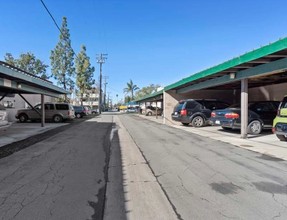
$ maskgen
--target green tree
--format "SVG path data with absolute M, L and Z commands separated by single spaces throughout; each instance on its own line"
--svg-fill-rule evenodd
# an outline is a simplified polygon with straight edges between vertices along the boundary
M 10 53 L 6 53 L 5 57 L 4 55 L 5 62 L 6 62 L 9 64 L 19 68 L 23 70 L 36 76 L 38 76 L 44 79 L 48 79 L 49 78 L 46 73 L 46 68 L 47 70 L 48 65 L 44 64 L 41 60 L 36 58 L 34 54 L 30 52 L 26 52 L 28 53 L 21 53 L 18 59 L 14 58 L 12 54 Z
M 54 50 L 51 51 L 51 57 L 50 55 L 51 63 L 51 69 L 53 76 L 57 81 L 58 85 L 60 85 L 63 89 L 68 90 L 66 89 L 73 90 L 74 86 L 75 82 L 74 84 L 73 78 L 75 70 L 73 61 L 74 59 L 74 52 L 71 46 L 71 43 L 69 30 L 67 24 L 67 18 L 63 17 L 60 36 L 59 37 L 59 41 Z M 65 94 L 65 100 L 67 100 L 67 96 Z
M 132 80 L 129 80 L 131 81 L 127 83 L 127 86 L 128 87 L 124 88 L 124 92 L 126 93 L 130 93 L 131 95 L 131 100 L 134 100 L 134 92 L 140 88 L 138 86 L 134 84 Z
M 149 84 L 151 85 L 144 87 L 137 91 L 135 95 L 135 99 L 139 99 L 151 94 L 157 91 L 157 89 L 161 87 L 160 85 L 156 84 L 157 85 L 153 84 Z
M 86 53 L 86 48 L 83 44 L 81 50 L 79 53 L 76 59 L 75 58 L 76 70 L 76 84 L 79 90 L 79 92 L 81 100 L 81 104 L 82 106 L 83 94 L 88 92 L 86 91 L 90 89 L 91 89 L 93 84 L 95 83 L 95 80 L 92 79 L 95 68 L 93 67 L 91 67 L 90 60 Z
M 133 100 L 131 98 L 130 96 L 125 96 L 124 99 L 124 103 L 127 103 Z

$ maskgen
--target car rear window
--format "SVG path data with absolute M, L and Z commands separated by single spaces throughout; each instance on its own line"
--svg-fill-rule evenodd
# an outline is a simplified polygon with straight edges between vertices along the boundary
M 195 101 L 189 101 L 186 103 L 186 107 L 184 108 L 189 109 L 194 109 L 197 105 L 198 103 Z
M 65 104 L 57 104 L 55 105 L 57 110 L 69 110 L 69 105 Z

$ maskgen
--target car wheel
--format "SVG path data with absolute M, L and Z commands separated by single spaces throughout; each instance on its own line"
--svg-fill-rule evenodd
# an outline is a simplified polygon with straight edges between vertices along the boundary
M 277 138 L 281 141 L 287 141 L 287 136 L 285 135 L 280 135 L 276 134 Z
M 185 126 L 188 126 L 190 124 L 188 123 L 181 123 Z
M 255 135 L 256 134 L 260 134 L 262 130 L 262 124 L 259 120 L 255 120 L 251 122 L 250 122 L 248 126 L 248 133 L 251 134 Z
M 202 127 L 204 125 L 204 121 L 203 117 L 199 116 L 197 116 L 193 118 L 191 123 L 193 127 Z
M 59 123 L 63 121 L 63 120 L 62 116 L 58 115 L 56 115 L 53 117 L 53 121 L 56 123 Z
M 152 112 L 149 112 L 148 111 L 147 116 L 151 116 L 152 114 Z
M 82 117 L 80 113 L 77 113 L 76 116 L 76 118 L 81 118 Z
M 19 117 L 19 122 L 23 123 L 27 122 L 28 118 L 29 117 L 25 114 L 21 114 Z

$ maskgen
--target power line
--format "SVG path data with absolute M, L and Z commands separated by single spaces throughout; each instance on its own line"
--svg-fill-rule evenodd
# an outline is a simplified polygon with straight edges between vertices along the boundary
M 55 25 L 59 31 L 63 36 L 63 39 L 68 43 L 72 50 L 76 58 L 79 59 L 75 52 L 70 43 L 67 39 L 65 35 L 64 35 L 56 21 L 46 5 L 43 0 L 40 0 L 40 1 L 46 10 L 49 15 L 53 21 Z
M 48 14 L 49 14 L 52 19 L 54 23 L 58 29 L 62 34 L 64 36 L 56 21 L 53 16 L 50 12 L 49 10 L 43 1 L 44 0 L 40 0 L 42 4 L 46 10 Z

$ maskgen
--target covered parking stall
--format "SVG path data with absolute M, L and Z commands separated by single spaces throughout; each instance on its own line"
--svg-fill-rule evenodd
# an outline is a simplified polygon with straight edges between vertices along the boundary
M 154 103 L 155 103 L 156 111 L 158 106 L 159 107 L 163 108 L 163 90 L 161 90 L 156 92 L 149 95 L 148 95 L 136 101 L 138 104 L 139 102 L 140 107 L 144 106 L 145 109 L 146 107 L 153 104 Z M 156 117 L 158 116 L 156 112 Z M 147 104 L 148 102 L 148 105 Z
M 241 103 L 241 138 L 247 138 L 248 106 L 248 101 L 267 100 L 280 101 L 287 92 L 287 38 L 278 41 L 247 53 L 243 55 L 213 67 L 192 75 L 177 82 L 165 87 L 163 96 L 164 102 L 164 123 L 168 123 L 171 118 L 171 114 L 175 105 L 180 99 L 191 98 L 208 98 L 224 100 L 230 103 Z
M 44 127 L 45 123 L 45 115 L 44 100 L 44 96 L 58 97 L 64 94 L 69 94 L 69 92 L 52 84 L 52 82 L 48 81 L 15 67 L 8 64 L 4 62 L 0 61 L 0 102 L 7 96 L 13 94 L 17 94 L 24 99 L 31 108 L 33 107 L 25 98 L 22 94 L 37 94 L 41 95 L 41 107 L 42 111 L 40 112 L 36 111 L 41 115 L 41 126 Z

